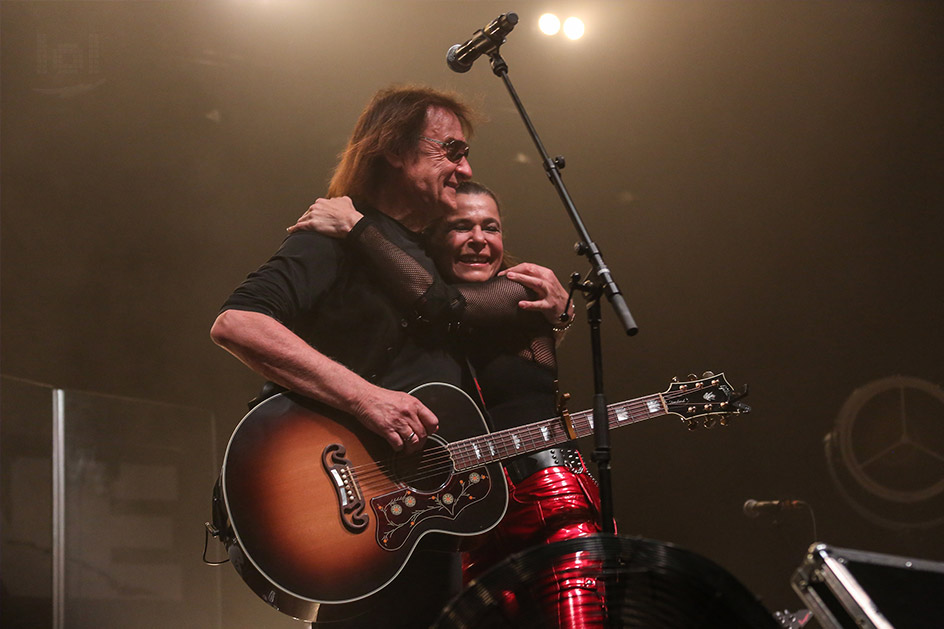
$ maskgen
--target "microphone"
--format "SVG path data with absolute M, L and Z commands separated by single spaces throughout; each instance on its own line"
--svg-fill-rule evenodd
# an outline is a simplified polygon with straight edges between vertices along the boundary
M 476 31 L 471 39 L 463 44 L 453 45 L 447 52 L 447 64 L 454 72 L 463 73 L 471 69 L 473 63 L 480 56 L 491 52 L 499 47 L 505 40 L 505 36 L 512 31 L 518 21 L 518 17 L 514 12 L 501 15 L 490 23 L 483 29 Z
M 772 500 L 760 501 L 752 499 L 748 499 L 743 506 L 743 511 L 745 515 L 751 518 L 756 518 L 762 514 L 773 515 L 777 515 L 785 511 L 790 511 L 802 509 L 808 506 L 806 502 L 799 500 Z

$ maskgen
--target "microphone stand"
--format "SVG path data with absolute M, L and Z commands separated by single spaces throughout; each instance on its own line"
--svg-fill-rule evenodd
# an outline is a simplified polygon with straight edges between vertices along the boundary
M 580 239 L 575 248 L 576 253 L 587 257 L 593 269 L 584 282 L 579 282 L 579 274 L 571 281 L 571 293 L 578 289 L 587 299 L 588 324 L 590 328 L 594 382 L 593 415 L 595 446 L 591 459 L 597 464 L 601 499 L 601 525 L 604 533 L 616 533 L 613 515 L 611 477 L 610 472 L 611 451 L 609 437 L 609 424 L 603 380 L 602 347 L 600 332 L 601 315 L 600 296 L 606 295 L 627 335 L 635 335 L 638 329 L 622 295 L 602 257 L 601 252 L 591 238 L 565 187 L 560 172 L 565 165 L 564 157 L 560 156 L 550 159 L 531 121 L 508 76 L 508 68 L 496 45 L 488 54 L 493 72 L 502 79 L 540 154 L 545 171 L 564 205 Z

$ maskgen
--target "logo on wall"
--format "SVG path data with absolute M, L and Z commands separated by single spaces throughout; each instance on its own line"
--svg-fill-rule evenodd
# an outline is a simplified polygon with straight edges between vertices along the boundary
M 944 523 L 944 390 L 930 382 L 915 377 L 893 376 L 870 382 L 852 393 L 840 411 L 833 431 L 825 437 L 825 449 L 829 471 L 841 494 L 857 512 L 874 523 L 891 529 L 914 529 L 935 527 Z
M 106 82 L 102 54 L 101 9 L 91 10 L 82 5 L 76 6 L 37 6 L 33 13 L 34 26 L 35 66 L 32 90 L 37 93 L 62 99 L 70 99 L 94 90 Z

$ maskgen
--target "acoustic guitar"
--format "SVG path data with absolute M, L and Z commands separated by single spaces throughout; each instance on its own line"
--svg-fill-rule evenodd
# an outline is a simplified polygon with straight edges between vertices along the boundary
M 396 577 L 423 536 L 433 533 L 461 536 L 478 535 L 497 525 L 504 513 L 509 496 L 500 462 L 594 433 L 592 412 L 588 410 L 490 433 L 477 406 L 465 392 L 451 385 L 431 382 L 410 391 L 440 418 L 439 431 L 428 438 L 422 451 L 409 456 L 393 453 L 388 443 L 348 415 L 289 392 L 273 396 L 253 408 L 237 426 L 226 449 L 217 495 L 220 535 L 240 576 L 260 597 L 287 614 L 303 619 L 316 604 L 355 601 L 377 592 Z M 681 417 L 689 426 L 725 424 L 728 416 L 749 412 L 750 408 L 739 400 L 748 390 L 735 391 L 722 375 L 707 373 L 702 378 L 673 382 L 665 392 L 609 405 L 606 409 L 611 430 L 672 413 Z

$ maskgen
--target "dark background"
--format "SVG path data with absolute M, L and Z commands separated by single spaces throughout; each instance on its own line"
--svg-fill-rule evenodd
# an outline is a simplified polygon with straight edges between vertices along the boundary
M 942 348 L 944 164 L 944 5 L 936 2 L 542 2 L 424 1 L 6 2 L 2 5 L 2 373 L 63 387 L 198 407 L 215 413 L 220 439 L 216 459 L 261 381 L 209 340 L 208 330 L 227 293 L 278 246 L 286 228 L 323 190 L 362 105 L 376 89 L 395 82 L 417 82 L 460 91 L 489 117 L 471 142 L 474 175 L 500 193 L 506 213 L 506 244 L 518 257 L 552 267 L 562 279 L 587 266 L 572 254 L 573 231 L 509 96 L 484 59 L 463 76 L 447 70 L 444 52 L 501 13 L 514 10 L 522 19 L 502 50 L 516 87 L 549 152 L 567 157 L 564 181 L 640 324 L 638 337 L 624 337 L 608 307 L 604 310 L 604 365 L 610 402 L 663 391 L 673 375 L 723 370 L 734 386 L 750 383 L 753 412 L 723 429 L 688 432 L 671 416 L 612 433 L 615 510 L 621 532 L 675 543 L 709 557 L 735 575 L 773 610 L 804 606 L 789 587 L 789 577 L 814 539 L 843 547 L 943 560 L 944 408 Z M 823 437 L 855 419 L 857 460 L 886 493 L 833 482 Z M 563 387 L 574 394 L 573 410 L 589 406 L 591 383 L 588 335 L 581 320 L 560 351 Z M 257 600 L 225 566 L 223 624 L 230 627 L 274 625 L 284 618 Z M 546 10 L 583 17 L 588 33 L 578 42 L 540 35 L 535 21 Z M 747 498 L 806 500 L 816 516 L 801 510 L 775 519 L 744 517 L 741 506 Z M 929 383 L 920 391 L 899 380 L 875 403 L 843 408 L 854 391 L 896 374 Z M 903 424 L 916 445 L 897 442 Z M 195 513 L 195 532 L 209 513 Z

